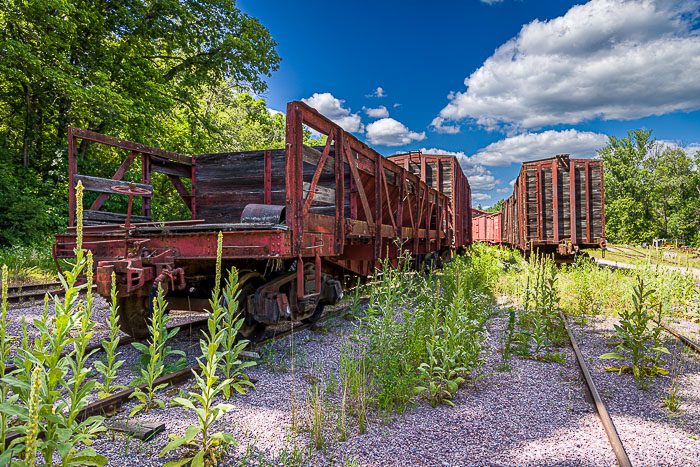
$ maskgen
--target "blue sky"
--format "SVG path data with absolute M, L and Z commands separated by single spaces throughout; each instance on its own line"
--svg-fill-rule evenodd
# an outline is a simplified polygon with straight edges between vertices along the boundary
M 261 20 L 277 42 L 282 64 L 268 80 L 269 90 L 262 95 L 271 109 L 284 111 L 287 101 L 304 100 L 385 155 L 418 149 L 457 154 L 473 188 L 475 202 L 487 206 L 511 194 L 510 182 L 516 177 L 522 162 L 570 152 L 574 157 L 592 157 L 611 135 L 620 137 L 637 128 L 651 129 L 657 140 L 686 147 L 693 155 L 700 147 L 700 0 L 592 0 L 588 2 L 560 0 L 362 1 L 347 2 L 270 0 L 239 0 L 238 7 Z

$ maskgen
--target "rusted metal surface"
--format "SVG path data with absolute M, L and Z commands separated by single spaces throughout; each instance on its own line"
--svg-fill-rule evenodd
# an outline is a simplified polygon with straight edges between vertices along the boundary
M 555 253 L 561 256 L 570 256 L 583 248 L 605 248 L 604 190 L 603 183 L 603 161 L 596 159 L 573 159 L 566 155 L 559 155 L 553 158 L 524 163 L 514 185 L 514 192 L 504 203 L 499 216 L 487 216 L 475 214 L 474 221 L 481 223 L 474 227 L 474 241 L 486 241 L 492 243 L 501 243 L 528 252 L 533 249 L 546 253 Z
M 560 310 L 559 315 L 564 325 L 574 352 L 578 366 L 582 374 L 597 414 L 603 426 L 609 441 L 612 447 L 619 465 L 622 467 L 631 467 L 631 463 L 614 424 L 605 404 L 602 399 L 597 389 L 594 381 L 586 365 L 585 361 L 566 319 L 563 313 Z
M 269 284 L 287 276 L 284 288 L 270 292 L 263 301 L 251 300 L 246 314 L 263 324 L 273 319 L 310 319 L 335 297 L 333 277 L 349 274 L 370 275 L 380 264 L 380 260 L 388 256 L 393 263 L 405 250 L 420 258 L 447 252 L 471 242 L 470 187 L 453 156 L 432 156 L 440 164 L 433 176 L 415 174 L 387 159 L 302 102 L 290 102 L 287 108 L 286 147 L 278 149 L 185 156 L 77 129 L 69 129 L 71 212 L 75 210 L 74 186 L 79 179 L 91 181 L 90 187 L 102 193 L 123 192 L 133 197 L 135 187 L 151 191 L 151 171 L 165 172 L 192 214 L 191 221 L 151 223 L 149 206 L 138 217 L 131 214 L 131 201 L 127 214 L 87 211 L 86 218 L 98 216 L 101 225 L 85 226 L 83 245 L 92 251 L 99 268 L 96 275 L 100 294 L 108 296 L 112 270 L 116 273 L 119 298 L 148 297 L 157 282 L 167 284 L 174 300 L 181 300 L 185 290 L 193 300 L 205 297 L 212 286 L 218 231 L 223 232 L 223 266 L 254 271 L 259 277 L 253 289 L 251 283 L 245 293 L 256 297 Z M 111 179 L 92 179 L 78 173 L 74 149 L 77 137 L 131 151 Z M 56 235 L 55 258 L 73 257 L 75 245 L 75 229 L 72 221 L 67 233 Z M 120 180 L 138 155 L 142 157 L 142 184 Z M 309 147 L 302 144 L 306 126 L 327 137 L 325 146 Z M 425 171 L 433 168 L 426 158 L 421 164 Z M 111 190 L 119 185 L 131 188 Z M 449 192 L 443 188 L 451 181 Z

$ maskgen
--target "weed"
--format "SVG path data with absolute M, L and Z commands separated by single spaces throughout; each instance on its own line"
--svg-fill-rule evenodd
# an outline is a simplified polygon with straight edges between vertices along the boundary
M 312 436 L 313 444 L 316 449 L 321 449 L 325 446 L 324 429 L 328 415 L 327 416 L 325 400 L 323 396 L 324 391 L 320 383 L 314 383 L 311 387 L 307 395 L 308 425 Z
M 145 392 L 138 388 L 128 397 L 136 397 L 141 403 L 136 405 L 131 409 L 130 417 L 142 410 L 149 412 L 151 408 L 156 407 L 164 408 L 165 404 L 163 400 L 155 398 L 155 392 L 167 386 L 166 382 L 156 386 L 155 381 L 164 374 L 163 352 L 167 340 L 168 334 L 164 339 L 162 334 L 163 330 L 163 317 L 167 304 L 164 298 L 164 291 L 159 283 L 157 295 L 153 302 L 153 310 L 151 323 L 148 327 L 151 333 L 151 337 L 147 346 L 139 341 L 131 344 L 144 355 L 148 355 L 148 361 L 145 368 L 140 369 L 141 376 L 138 381 L 140 381 L 147 385 Z
M 117 378 L 117 370 L 124 364 L 124 360 L 117 360 L 117 357 L 121 354 L 115 351 L 118 348 L 120 339 L 119 335 L 120 328 L 118 320 L 118 313 L 116 283 L 115 273 L 112 271 L 111 282 L 112 280 L 110 310 L 110 315 L 108 319 L 110 331 L 108 339 L 102 340 L 102 345 L 105 351 L 105 362 L 99 360 L 95 362 L 95 368 L 98 373 L 102 375 L 104 379 L 104 383 L 98 383 L 99 395 L 100 398 L 108 397 L 113 391 L 126 388 L 120 385 L 112 386 L 112 382 Z
M 627 354 L 631 360 L 631 366 L 607 367 L 607 371 L 631 372 L 640 384 L 645 377 L 653 377 L 659 374 L 668 374 L 668 371 L 660 367 L 664 362 L 661 358 L 662 353 L 671 354 L 661 343 L 659 337 L 662 330 L 661 326 L 651 326 L 653 317 L 651 312 L 657 307 L 649 301 L 655 290 L 646 288 L 643 280 L 639 275 L 633 291 L 631 307 L 626 307 L 620 311 L 620 323 L 615 325 L 616 334 L 621 341 L 617 346 L 617 350 L 623 353 L 608 353 L 600 356 L 601 359 L 626 359 Z M 657 308 L 661 314 L 661 305 Z

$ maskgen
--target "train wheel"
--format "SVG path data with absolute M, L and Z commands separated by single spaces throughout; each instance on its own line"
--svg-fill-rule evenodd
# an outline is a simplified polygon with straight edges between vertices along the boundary
M 309 317 L 305 319 L 302 319 L 302 323 L 314 323 L 318 321 L 321 317 L 323 313 L 325 307 L 326 306 L 321 304 L 317 304 L 313 314 Z
M 249 340 L 254 341 L 260 338 L 264 333 L 266 327 L 264 324 L 253 322 L 251 325 L 247 316 L 247 309 L 248 297 L 253 294 L 257 288 L 255 284 L 252 281 L 245 284 L 239 295 L 238 302 L 239 306 L 238 308 L 240 313 L 244 318 L 244 322 L 239 330 L 238 334 L 242 337 Z
M 139 339 L 148 337 L 150 333 L 148 327 L 150 323 L 150 316 L 151 312 L 149 304 L 149 298 L 146 296 L 129 296 L 118 299 L 118 312 L 119 324 L 122 331 L 135 338 Z

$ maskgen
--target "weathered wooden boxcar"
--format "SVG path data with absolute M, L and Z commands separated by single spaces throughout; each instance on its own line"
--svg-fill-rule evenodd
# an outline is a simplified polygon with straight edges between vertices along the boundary
M 74 128 L 69 129 L 69 181 L 70 219 L 67 233 L 57 234 L 53 252 L 56 258 L 72 257 L 76 242 L 76 185 L 80 181 L 86 190 L 100 193 L 85 213 L 84 246 L 92 251 L 98 265 L 96 278 L 99 294 L 108 297 L 113 271 L 116 275 L 121 328 L 130 335 L 144 336 L 153 297 L 159 285 L 164 288 L 170 309 L 201 309 L 205 307 L 213 285 L 218 232 L 223 232 L 223 266 L 239 268 L 240 304 L 245 321 L 244 334 L 253 335 L 265 325 L 287 320 L 316 320 L 325 306 L 336 302 L 342 294 L 339 278 L 345 274 L 370 275 L 384 256 L 395 260 L 406 249 L 419 261 L 429 255 L 443 254 L 466 242 L 455 242 L 455 219 L 466 222 L 462 212 L 451 210 L 450 197 L 430 187 L 412 172 L 389 161 L 304 103 L 292 102 L 287 105 L 286 149 L 187 156 Z M 98 143 L 129 152 L 127 157 L 111 179 L 79 175 L 76 151 L 77 141 Z M 151 222 L 152 172 L 165 173 L 192 214 L 188 221 Z M 128 214 L 100 211 L 108 196 L 130 196 Z M 303 145 L 304 124 L 328 137 L 324 147 L 313 148 Z M 137 156 L 141 159 L 141 183 L 121 180 Z M 132 197 L 142 197 L 140 216 L 131 215 Z
M 449 214 L 452 218 L 452 224 L 455 230 L 453 240 L 453 246 L 459 249 L 468 245 L 472 242 L 471 234 L 472 230 L 471 201 L 471 190 L 468 180 L 455 156 L 449 155 L 423 154 L 420 150 L 403 154 L 398 154 L 387 157 L 398 165 L 420 177 L 421 180 L 450 198 Z
M 605 229 L 603 161 L 598 159 L 573 159 L 565 154 L 551 158 L 524 163 L 514 185 L 514 192 L 504 203 L 502 209 L 497 216 L 481 216 L 474 218 L 475 225 L 479 219 L 486 224 L 474 232 L 475 241 L 485 241 L 504 244 L 528 253 L 534 249 L 546 254 L 554 253 L 560 257 L 570 257 L 579 249 L 596 247 L 605 248 Z M 500 234 L 500 238 L 493 237 Z
M 496 245 L 502 243 L 501 236 L 501 212 L 495 213 L 482 213 L 474 216 L 472 221 L 473 229 L 473 240 Z

